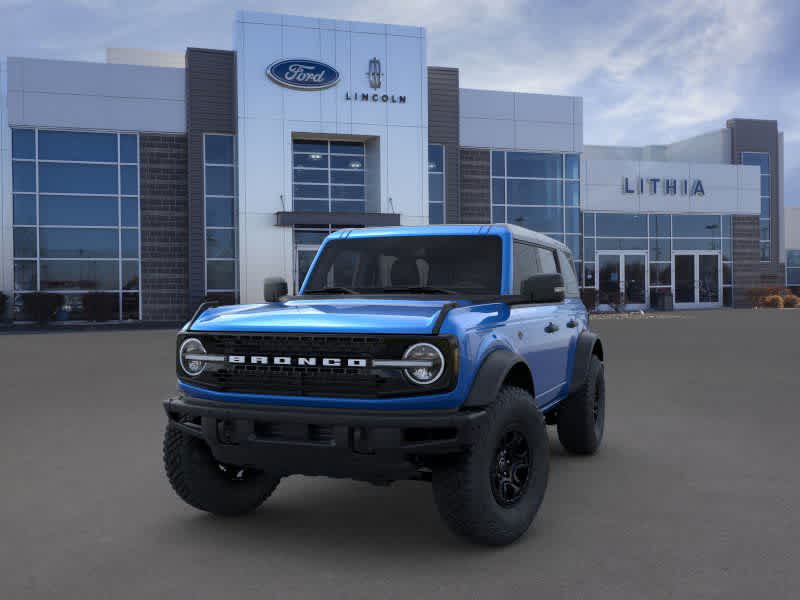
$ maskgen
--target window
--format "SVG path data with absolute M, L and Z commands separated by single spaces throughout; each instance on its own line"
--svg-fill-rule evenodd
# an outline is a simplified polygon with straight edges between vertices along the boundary
M 13 243 L 14 264 L 15 318 L 24 320 L 23 299 L 25 292 L 48 291 L 61 294 L 65 299 L 56 316 L 57 320 L 82 320 L 87 318 L 84 306 L 86 294 L 97 292 L 113 296 L 116 302 L 115 319 L 140 319 L 139 179 L 138 136 L 130 133 L 24 129 L 13 129 L 12 134 Z
M 576 273 L 574 269 L 573 263 L 563 251 L 559 251 L 558 255 L 561 268 L 561 272 L 563 276 L 565 284 L 565 296 L 571 298 L 575 298 L 579 297 L 579 287 Z
M 796 287 L 800 287 L 800 250 L 787 250 L 786 274 L 787 286 Z
M 321 251 L 316 266 L 309 277 L 305 293 L 330 287 L 345 287 L 364 294 L 385 292 L 403 293 L 403 288 L 426 286 L 467 295 L 497 295 L 500 290 L 501 258 L 501 238 L 492 236 L 402 236 L 370 238 L 351 237 L 329 241 Z M 465 255 L 471 257 L 469 261 L 464 260 Z
M 444 213 L 445 191 L 444 158 L 444 146 L 441 144 L 430 144 L 428 152 L 429 160 L 428 166 L 429 170 L 429 224 L 442 224 L 445 220 Z
M 521 294 L 522 283 L 532 276 L 541 272 L 536 246 L 515 240 L 514 245 L 514 259 L 513 282 L 512 294 Z
M 223 298 L 227 301 L 235 301 L 238 294 L 237 232 L 236 187 L 236 136 L 225 134 L 204 134 L 205 225 L 206 271 L 206 293 L 211 296 Z
M 741 152 L 741 164 L 746 165 L 759 166 L 761 175 L 761 202 L 760 225 L 760 260 L 768 263 L 771 259 L 771 238 L 770 234 L 771 214 L 770 204 L 771 202 L 771 195 L 770 154 L 766 152 Z
M 294 139 L 293 144 L 293 205 L 295 211 L 352 212 L 365 212 L 365 146 L 363 142 L 306 140 Z
M 732 217 L 728 215 L 709 215 L 597 213 L 587 212 L 583 214 L 584 237 L 583 242 L 584 259 L 583 282 L 584 287 L 596 287 L 596 276 L 595 251 L 640 250 L 649 251 L 649 280 L 651 291 L 661 293 L 669 291 L 672 286 L 672 252 L 678 250 L 705 250 L 720 251 L 723 271 L 723 298 L 729 307 L 732 296 L 733 269 L 732 258 Z
M 547 235 L 570 246 L 577 270 L 581 271 L 582 256 L 580 198 L 580 158 L 578 154 L 528 152 L 493 150 L 491 154 L 491 186 L 492 222 L 520 225 Z

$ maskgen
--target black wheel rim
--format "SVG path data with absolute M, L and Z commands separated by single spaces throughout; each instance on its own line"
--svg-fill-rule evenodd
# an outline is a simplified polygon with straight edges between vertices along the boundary
M 601 376 L 596 382 L 594 387 L 593 402 L 593 419 L 596 436 L 599 438 L 602 434 L 604 426 L 604 404 L 605 400 L 604 389 L 604 381 Z
M 526 492 L 531 476 L 532 468 L 530 451 L 526 436 L 515 428 L 509 428 L 501 437 L 492 463 L 490 467 L 490 477 L 492 490 L 496 500 L 500 506 L 506 507 L 516 504 Z

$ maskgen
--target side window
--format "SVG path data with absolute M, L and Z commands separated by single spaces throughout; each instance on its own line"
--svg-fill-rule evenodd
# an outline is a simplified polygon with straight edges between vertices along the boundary
M 572 260 L 566 253 L 559 251 L 559 260 L 565 284 L 565 293 L 566 297 L 573 298 L 579 297 L 579 287 Z
M 521 290 L 521 283 L 528 278 L 535 274 L 542 272 L 539 265 L 539 261 L 537 253 L 537 247 L 522 242 L 514 241 L 513 285 L 512 294 L 519 294 Z
M 540 272 L 548 274 L 553 273 L 559 273 L 558 263 L 556 257 L 555 251 L 547 248 L 537 247 L 537 251 L 541 268 Z

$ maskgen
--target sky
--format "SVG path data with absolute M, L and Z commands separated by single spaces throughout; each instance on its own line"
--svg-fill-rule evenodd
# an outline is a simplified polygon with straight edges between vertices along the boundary
M 796 26 L 800 19 L 800 2 L 785 0 L 550 1 L 520 0 L 396 0 L 384 2 L 327 0 L 233 0 L 138 0 L 134 2 L 103 0 L 50 1 L 0 0 L 0 55 L 103 61 L 106 47 L 131 47 L 182 52 L 187 46 L 231 49 L 235 10 L 245 9 L 320 17 L 416 25 L 428 28 L 428 65 L 459 67 L 461 87 L 583 96 L 585 144 L 616 145 L 664 144 L 724 126 L 731 117 L 776 119 L 785 136 L 785 203 L 800 206 L 800 39 Z

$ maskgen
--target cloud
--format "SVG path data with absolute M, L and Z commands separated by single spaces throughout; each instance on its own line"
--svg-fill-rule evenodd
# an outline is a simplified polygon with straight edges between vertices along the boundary
M 428 33 L 428 64 L 459 67 L 462 87 L 583 95 L 586 143 L 638 145 L 665 143 L 721 127 L 731 116 L 775 118 L 786 131 L 787 191 L 800 199 L 800 185 L 788 168 L 798 167 L 800 117 L 795 117 L 800 93 L 800 75 L 795 57 L 800 49 L 793 26 L 800 15 L 793 3 L 764 0 L 671 0 L 624 2 L 517 0 L 396 0 L 391 2 L 331 0 L 241 0 L 233 3 L 222 0 L 139 0 L 135 4 L 116 0 L 74 0 L 67 2 L 1 0 L 0 54 L 102 60 L 106 46 L 177 50 L 190 46 L 231 48 L 234 10 L 241 9 L 426 26 Z

